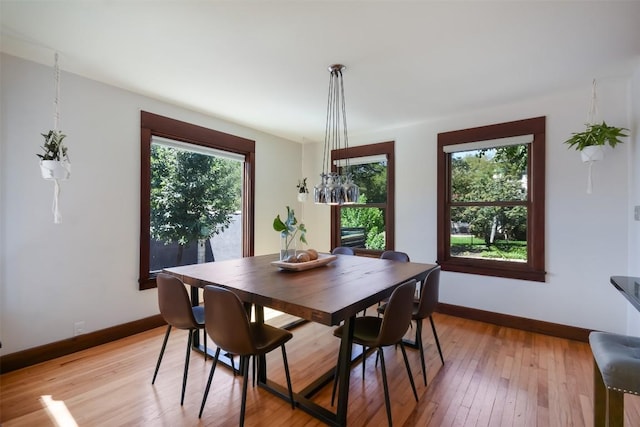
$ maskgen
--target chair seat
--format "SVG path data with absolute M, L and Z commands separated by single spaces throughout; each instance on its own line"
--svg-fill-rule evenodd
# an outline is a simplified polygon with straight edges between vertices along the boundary
M 354 343 L 368 347 L 376 347 L 380 345 L 377 341 L 382 322 L 382 318 L 369 316 L 355 317 L 353 341 Z M 342 338 L 344 326 L 340 326 L 333 331 L 335 337 Z M 394 344 L 393 342 L 388 344 L 381 344 L 384 345 Z
M 251 323 L 250 326 L 256 348 L 259 354 L 263 354 L 267 353 L 289 341 L 293 336 L 289 331 L 264 324 Z
M 610 333 L 598 332 L 592 332 L 589 336 L 589 340 L 593 355 L 600 371 L 604 382 L 607 388 L 627 393 L 640 394 L 640 338 Z
M 192 308 L 192 309 L 194 316 L 195 319 L 199 327 L 204 328 L 205 321 L 204 306 L 196 306 Z

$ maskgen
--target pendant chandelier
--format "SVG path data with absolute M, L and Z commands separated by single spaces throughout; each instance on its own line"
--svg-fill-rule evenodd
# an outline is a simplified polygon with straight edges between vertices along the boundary
M 314 201 L 318 204 L 340 205 L 357 203 L 359 195 L 359 188 L 352 180 L 350 172 L 349 160 L 346 154 L 348 147 L 347 125 L 346 118 L 343 77 L 342 73 L 345 68 L 343 64 L 334 64 L 328 68 L 330 75 L 324 146 L 323 163 L 320 183 L 314 187 Z M 344 159 L 340 166 L 331 164 L 331 150 L 345 151 L 345 155 L 340 157 Z

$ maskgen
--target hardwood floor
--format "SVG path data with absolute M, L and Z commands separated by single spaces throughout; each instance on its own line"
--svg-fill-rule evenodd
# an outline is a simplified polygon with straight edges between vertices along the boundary
M 413 398 L 400 352 L 392 347 L 385 349 L 394 426 L 592 426 L 592 360 L 589 344 L 502 327 L 436 313 L 435 319 L 446 363 L 441 365 L 430 328 L 423 328 L 426 348 L 428 386 L 424 387 L 418 351 L 407 349 L 419 397 L 418 404 Z M 4 427 L 72 425 L 85 426 L 234 426 L 238 424 L 242 381 L 225 368 L 217 369 L 201 421 L 197 416 L 211 362 L 192 352 L 184 407 L 179 404 L 186 340 L 185 331 L 173 331 L 155 385 L 150 384 L 165 328 L 153 330 L 0 376 L 0 421 Z M 329 328 L 316 324 L 306 324 L 296 329 L 287 349 L 294 390 L 300 390 L 317 375 L 335 365 L 338 343 Z M 348 421 L 350 426 L 386 426 L 386 419 L 380 368 L 375 368 L 375 355 L 367 358 L 364 382 L 360 363 L 354 365 L 351 376 Z M 298 408 L 292 411 L 288 403 L 259 388 L 248 388 L 245 426 L 319 426 L 324 425 Z M 640 397 L 625 395 L 625 426 L 640 426 Z M 280 351 L 269 355 L 269 377 L 285 385 Z M 330 408 L 331 385 L 326 385 L 313 400 L 323 406 Z M 55 422 L 50 414 L 58 407 L 68 420 Z

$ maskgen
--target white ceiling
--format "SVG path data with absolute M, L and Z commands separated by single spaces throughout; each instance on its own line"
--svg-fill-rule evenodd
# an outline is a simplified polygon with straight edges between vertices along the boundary
M 348 123 L 350 134 L 398 126 L 570 88 L 583 88 L 588 98 L 592 80 L 628 75 L 640 60 L 640 1 L 507 1 L 497 2 L 473 1 L 259 1 L 131 1 L 119 0 L 14 1 L 0 0 L 1 50 L 6 53 L 52 66 L 54 49 L 60 53 L 60 66 L 63 70 L 300 142 L 323 140 L 329 74 L 326 67 L 334 62 L 347 65 L 344 75 Z

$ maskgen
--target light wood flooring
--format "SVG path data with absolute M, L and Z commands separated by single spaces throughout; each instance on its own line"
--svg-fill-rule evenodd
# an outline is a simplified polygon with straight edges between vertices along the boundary
M 588 344 L 536 334 L 436 313 L 435 318 L 446 363 L 441 366 L 430 327 L 426 324 L 424 330 L 427 364 L 428 387 L 424 387 L 417 350 L 407 349 L 420 401 L 414 401 L 400 352 L 392 347 L 385 349 L 393 419 L 396 426 L 592 426 L 592 358 Z M 165 328 L 153 330 L 0 376 L 0 421 L 3 426 L 234 426 L 238 424 L 242 385 L 241 377 L 234 377 L 228 368 L 217 369 L 202 419 L 197 416 L 206 380 L 212 361 L 192 352 L 184 407 L 179 404 L 187 332 L 173 330 L 155 386 L 150 384 Z M 310 323 L 297 328 L 287 348 L 294 390 L 300 390 L 316 376 L 335 365 L 338 343 L 328 327 Z M 350 386 L 348 424 L 355 427 L 387 425 L 380 368 L 375 368 L 375 355 L 367 358 L 364 382 L 360 363 L 353 365 Z M 249 386 L 245 426 L 319 426 L 324 425 L 299 409 L 292 410 L 289 404 L 260 388 Z M 625 426 L 640 426 L 640 397 L 625 395 Z M 269 378 L 285 385 L 280 351 L 275 351 L 268 358 Z M 326 385 L 314 398 L 318 404 L 330 408 L 331 385 Z

